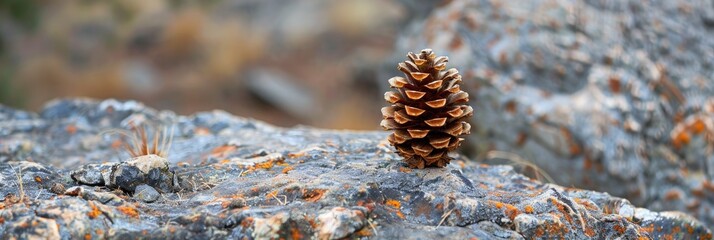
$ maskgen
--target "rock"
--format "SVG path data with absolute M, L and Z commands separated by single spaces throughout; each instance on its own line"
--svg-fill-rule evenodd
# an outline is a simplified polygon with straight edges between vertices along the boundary
M 464 90 L 468 91 L 475 110 L 470 138 L 465 145 L 473 156 L 482 156 L 488 164 L 524 160 L 544 170 L 559 184 L 608 192 L 615 196 L 625 197 L 637 205 L 657 211 L 684 211 L 699 219 L 709 226 L 714 226 L 714 198 L 709 194 L 714 176 L 711 157 L 714 109 L 714 36 L 711 26 L 712 1 L 698 0 L 685 2 L 660 0 L 648 3 L 637 1 L 538 1 L 520 0 L 495 3 L 477 0 L 454 0 L 435 8 L 426 19 L 412 19 L 398 41 L 393 59 L 402 59 L 405 52 L 430 47 L 438 54 L 450 56 L 449 65 L 458 69 L 464 77 Z M 380 84 L 388 88 L 385 77 Z M 392 67 L 394 60 L 384 64 Z
M 71 173 L 71 177 L 80 184 L 94 186 L 103 186 L 111 181 L 110 176 L 112 172 L 112 168 L 114 168 L 117 164 L 87 164 L 89 165 L 82 166 L 82 168 Z
M 11 239 L 60 239 L 61 237 L 57 222 L 53 219 L 50 219 L 38 217 L 23 217 L 18 219 L 7 227 L 7 232 L 3 236 L 4 238 Z
M 168 160 L 165 158 L 151 154 L 153 155 L 141 156 L 121 163 L 114 168 L 111 177 L 112 181 L 111 186 L 117 186 L 125 191 L 134 192 L 136 186 L 145 183 L 163 192 L 172 192 L 174 188 L 173 180 L 175 175 L 169 171 Z
M 366 218 L 366 209 L 360 208 L 354 210 L 342 207 L 336 207 L 318 216 L 320 224 L 318 235 L 320 239 L 339 239 L 347 237 L 354 233 L 356 231 L 365 227 L 367 221 Z
M 56 183 L 51 187 L 50 191 L 58 195 L 63 195 L 66 190 L 64 185 L 60 183 Z
M 104 204 L 117 205 L 123 204 L 124 200 L 115 194 L 110 192 L 98 192 L 94 190 L 79 186 L 75 186 L 68 189 L 62 194 L 72 196 L 77 196 L 89 201 L 97 201 Z
M 157 201 L 160 195 L 158 191 L 157 191 L 152 187 L 148 185 L 144 184 L 143 184 L 136 187 L 134 195 L 135 198 L 147 203 L 151 203 Z
M 305 128 L 278 128 L 260 122 L 227 115 L 223 112 L 200 113 L 192 116 L 178 116 L 149 109 L 135 102 L 60 100 L 50 105 L 39 115 L 27 114 L 46 127 L 29 130 L 11 128 L 0 140 L 12 139 L 30 142 L 37 147 L 33 163 L 12 161 L 0 165 L 4 184 L 0 191 L 0 235 L 19 238 L 26 236 L 54 236 L 55 228 L 60 237 L 125 239 L 138 238 L 190 238 L 207 239 L 278 238 L 293 239 L 316 238 L 435 239 L 439 238 L 540 239 L 665 238 L 669 237 L 711 239 L 711 230 L 691 216 L 678 212 L 657 212 L 637 207 L 626 200 L 602 193 L 541 183 L 514 172 L 511 166 L 485 165 L 470 161 L 457 154 L 448 168 L 408 169 L 385 141 L 387 132 L 340 131 Z M 125 154 L 109 150 L 118 138 L 105 137 L 90 148 L 66 143 L 109 129 L 127 127 L 121 123 L 139 116 L 158 123 L 176 125 L 174 144 L 169 151 L 169 158 L 133 159 L 116 164 L 112 177 L 121 190 L 104 186 L 72 186 L 72 173 L 109 159 L 124 159 Z M 41 174 L 52 182 L 67 184 L 67 189 L 62 196 L 43 189 L 44 185 L 34 182 L 34 174 Z M 25 201 L 15 200 L 20 196 L 12 170 L 21 166 Z M 86 131 L 59 135 L 73 121 L 87 122 Z M 161 201 L 147 203 L 142 195 L 152 188 L 161 193 Z M 179 191 L 163 191 L 146 179 L 180 186 Z M 62 151 L 45 151 L 49 146 L 64 146 Z M 210 126 L 221 126 L 220 134 L 207 130 Z M 83 159 L 72 163 L 58 161 L 71 158 Z M 101 153 L 103 158 L 82 158 Z M 13 160 L 23 153 L 9 153 Z M 118 115 L 116 109 L 127 110 Z M 9 111 L 0 106 L 0 113 Z

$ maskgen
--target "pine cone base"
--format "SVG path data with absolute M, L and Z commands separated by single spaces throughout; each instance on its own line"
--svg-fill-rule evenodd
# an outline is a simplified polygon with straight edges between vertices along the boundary
M 436 167 L 444 167 L 453 159 L 448 156 L 449 152 L 456 150 L 464 140 L 461 136 L 470 133 L 470 126 L 466 120 L 473 115 L 473 110 L 468 104 L 468 94 L 460 89 L 461 77 L 457 70 L 453 68 L 446 70 L 446 64 L 448 58 L 443 56 L 437 57 L 431 49 L 424 49 L 418 55 L 411 52 L 407 55 L 408 60 L 399 64 L 397 68 L 404 73 L 406 77 L 394 77 L 388 80 L 393 90 L 385 93 L 385 100 L 392 105 L 382 108 L 383 119 L 380 125 L 386 130 L 393 130 L 392 134 L 388 137 L 388 141 L 396 148 L 398 153 L 411 168 Z

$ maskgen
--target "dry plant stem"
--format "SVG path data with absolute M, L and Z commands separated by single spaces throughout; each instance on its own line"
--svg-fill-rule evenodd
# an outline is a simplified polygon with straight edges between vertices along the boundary
M 20 166 L 16 172 L 16 175 L 19 187 L 19 191 L 18 193 L 20 196 L 20 202 L 24 202 L 25 194 L 24 188 L 24 184 L 22 178 L 22 169 Z
M 124 142 L 122 146 L 131 157 L 138 157 L 153 154 L 164 158 L 168 157 L 168 151 L 172 145 L 174 128 L 173 125 L 169 131 L 167 127 L 164 127 L 163 131 L 155 130 L 151 140 L 147 134 L 145 127 L 141 126 L 139 127 L 131 125 L 131 131 L 129 131 L 118 129 L 114 129 L 103 132 L 104 133 L 112 134 L 116 133 L 122 135 L 122 136 L 131 138 L 131 143 Z
M 516 154 L 508 152 L 500 151 L 489 151 L 486 157 L 489 159 L 497 158 L 504 159 L 517 164 L 530 167 L 534 169 L 538 175 L 543 176 L 548 183 L 555 183 L 553 179 L 549 174 L 539 167 L 531 162 L 523 158 Z

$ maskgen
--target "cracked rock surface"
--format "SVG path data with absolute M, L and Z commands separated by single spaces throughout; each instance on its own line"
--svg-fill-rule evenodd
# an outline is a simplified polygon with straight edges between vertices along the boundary
M 450 56 L 450 64 L 461 71 L 464 80 L 463 89 L 469 92 L 475 112 L 469 144 L 474 155 L 493 162 L 503 159 L 490 156 L 489 152 L 506 151 L 534 163 L 552 175 L 556 183 L 605 192 L 628 199 L 637 205 L 658 211 L 683 211 L 714 227 L 714 72 L 714 2 L 707 0 L 602 1 L 596 0 L 516 0 L 510 1 L 454 0 L 436 8 L 425 19 L 412 21 L 397 42 L 396 60 L 403 58 L 403 53 L 429 47 L 437 53 Z
M 385 140 L 387 133 L 342 131 L 307 128 L 280 128 L 218 111 L 198 113 L 190 116 L 178 116 L 170 112 L 153 110 L 133 101 L 69 99 L 51 102 L 38 114 L 0 107 L 0 235 L 9 238 L 52 238 L 56 239 L 97 238 L 124 239 L 140 237 L 165 238 L 238 239 L 299 238 L 335 239 L 343 238 L 406 239 L 470 238 L 497 239 L 563 238 L 567 239 L 644 238 L 712 239 L 711 230 L 690 216 L 679 212 L 656 212 L 633 206 L 629 201 L 603 193 L 540 183 L 515 173 L 511 167 L 481 165 L 459 156 L 446 168 L 408 169 Z M 117 166 L 135 161 L 120 149 L 121 137 L 103 134 L 110 129 L 128 129 L 131 121 L 173 126 L 174 143 L 169 151 L 167 173 L 175 174 L 165 185 L 172 187 L 163 192 L 160 185 L 146 183 L 127 188 L 118 188 L 106 183 Z

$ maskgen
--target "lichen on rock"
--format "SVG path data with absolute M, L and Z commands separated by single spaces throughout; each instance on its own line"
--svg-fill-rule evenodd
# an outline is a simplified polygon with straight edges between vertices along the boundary
M 447 167 L 432 169 L 409 169 L 387 145 L 385 133 L 341 131 L 306 128 L 281 128 L 219 112 L 199 113 L 188 117 L 147 108 L 135 102 L 69 100 L 52 102 L 40 114 L 26 113 L 27 118 L 2 121 L 8 128 L 0 137 L 0 142 L 27 142 L 35 147 L 22 151 L 10 150 L 1 145 L 0 151 L 9 156 L 0 166 L 0 235 L 10 238 L 39 237 L 96 238 L 122 239 L 133 238 L 198 238 L 203 239 L 280 238 L 291 239 L 316 238 L 350 238 L 397 239 L 450 238 L 458 239 L 481 238 L 543 239 L 662 238 L 666 237 L 711 239 L 711 230 L 690 216 L 676 212 L 656 212 L 634 206 L 628 201 L 602 193 L 541 183 L 514 172 L 511 166 L 481 165 L 458 155 Z M 117 138 L 95 136 L 108 128 L 120 128 L 127 118 L 137 117 L 175 124 L 175 142 L 166 163 L 126 161 L 125 153 L 112 147 Z M 176 189 L 161 191 L 155 202 L 141 195 L 147 187 L 161 190 L 162 184 L 130 183 L 118 188 L 108 187 L 102 168 L 115 170 L 123 165 L 140 175 Z M 59 134 L 75 121 L 86 122 L 85 131 L 69 134 Z M 169 186 L 168 179 L 152 177 L 152 169 L 171 170 L 174 175 Z M 12 119 L 16 110 L 0 107 L 0 119 Z M 62 195 L 49 190 L 59 183 L 67 190 Z M 89 181 L 86 174 L 93 167 L 95 181 Z M 99 176 L 105 181 L 104 185 L 97 183 Z M 31 129 L 22 121 L 32 121 Z M 26 201 L 16 201 L 21 193 Z M 21 182 L 25 191 L 17 191 Z M 30 163 L 25 156 L 32 156 Z

